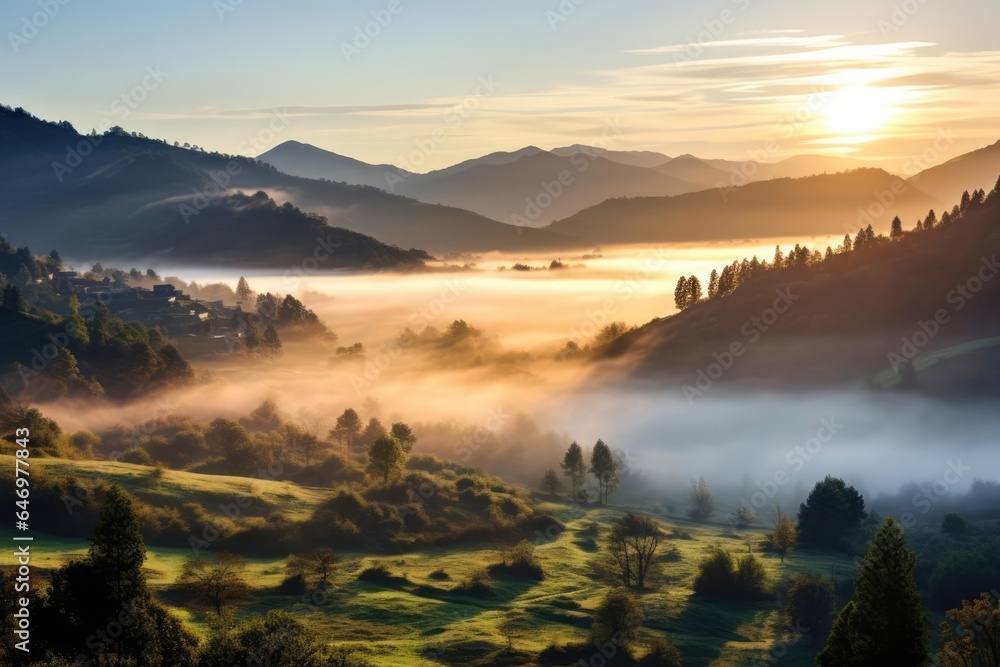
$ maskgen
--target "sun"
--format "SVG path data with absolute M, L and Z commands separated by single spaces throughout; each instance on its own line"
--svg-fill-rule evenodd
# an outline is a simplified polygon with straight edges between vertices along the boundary
M 856 137 L 874 132 L 885 126 L 892 118 L 895 112 L 888 97 L 887 92 L 876 87 L 864 85 L 860 86 L 847 86 L 832 93 L 823 106 L 821 111 L 826 127 L 830 133 L 846 137 Z

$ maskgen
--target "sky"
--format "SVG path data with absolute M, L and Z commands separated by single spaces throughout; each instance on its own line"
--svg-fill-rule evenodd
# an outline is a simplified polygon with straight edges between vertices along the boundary
M 292 139 L 373 163 L 391 163 L 417 172 L 435 169 L 487 153 L 533 145 L 548 148 L 579 143 L 621 150 L 647 150 L 712 158 L 776 160 L 805 152 L 866 159 L 897 172 L 912 172 L 1000 140 L 996 111 L 1000 96 L 1000 4 L 993 0 L 847 0 L 832 4 L 784 0 L 478 0 L 172 0 L 168 2 L 112 0 L 9 0 L 0 7 L 0 103 L 24 107 L 41 118 L 70 121 L 81 132 L 117 125 L 152 136 L 229 153 L 254 155 Z

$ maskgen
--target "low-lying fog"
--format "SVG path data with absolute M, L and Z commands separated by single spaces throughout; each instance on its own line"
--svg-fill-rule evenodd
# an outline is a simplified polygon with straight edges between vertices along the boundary
M 175 412 L 205 418 L 245 415 L 268 396 L 288 415 L 324 435 L 344 408 L 355 407 L 363 416 L 411 423 L 420 439 L 416 448 L 474 464 L 534 487 L 545 468 L 556 468 L 567 444 L 574 439 L 586 448 L 600 438 L 621 451 L 633 483 L 623 484 L 618 501 L 639 504 L 643 499 L 684 504 L 689 478 L 703 475 L 725 503 L 760 492 L 754 502 L 798 501 L 826 474 L 842 476 L 870 497 L 916 479 L 949 493 L 966 490 L 974 478 L 1000 479 L 1000 448 L 996 447 L 998 416 L 994 405 L 947 404 L 905 394 L 873 394 L 861 390 L 806 394 L 729 393 L 721 385 L 691 403 L 677 387 L 651 391 L 600 386 L 584 364 L 556 360 L 557 351 L 571 338 L 583 347 L 601 324 L 617 319 L 634 326 L 673 313 L 673 288 L 678 276 L 696 274 L 706 283 L 709 270 L 753 254 L 771 260 L 775 242 L 594 251 L 558 258 L 581 268 L 524 272 L 509 270 L 515 261 L 545 268 L 554 257 L 480 257 L 475 271 L 443 273 L 287 276 L 245 273 L 253 290 L 296 294 L 338 334 L 338 346 L 361 342 L 368 351 L 365 360 L 332 362 L 333 348 L 312 344 L 286 345 L 284 357 L 272 362 L 251 362 L 234 355 L 195 363 L 209 378 L 201 385 L 157 399 L 156 403 L 113 409 L 51 404 L 44 410 L 70 430 L 134 423 Z M 391 343 L 407 326 L 416 331 L 430 325 L 442 331 L 458 318 L 483 331 L 488 343 L 452 354 Z M 158 267 L 161 273 L 201 283 L 223 281 L 235 287 L 240 272 Z M 819 239 L 807 245 L 823 249 L 837 240 Z

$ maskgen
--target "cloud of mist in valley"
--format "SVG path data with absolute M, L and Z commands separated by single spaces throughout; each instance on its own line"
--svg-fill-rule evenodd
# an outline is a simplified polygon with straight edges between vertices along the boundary
M 673 313 L 672 289 L 678 275 L 701 275 L 747 254 L 770 258 L 775 241 L 747 245 L 614 249 L 591 259 L 561 258 L 587 268 L 532 272 L 496 271 L 517 261 L 542 267 L 555 258 L 484 256 L 477 271 L 404 275 L 340 274 L 299 278 L 248 274 L 255 291 L 291 292 L 303 298 L 338 335 L 340 347 L 362 342 L 368 352 L 364 359 L 337 360 L 335 346 L 314 341 L 286 343 L 283 358 L 266 363 L 228 354 L 194 362 L 205 378 L 195 386 L 122 407 L 59 403 L 42 407 L 69 431 L 85 428 L 98 432 L 118 424 L 137 429 L 151 418 L 183 413 L 204 420 L 244 416 L 270 396 L 287 416 L 324 436 L 344 408 L 354 407 L 366 418 L 410 422 L 419 439 L 416 449 L 479 467 L 533 487 L 547 468 L 557 468 L 566 446 L 574 439 L 587 449 L 599 438 L 621 451 L 627 479 L 614 501 L 637 506 L 649 501 L 684 508 L 690 478 L 704 476 L 727 512 L 744 498 L 769 509 L 776 501 L 794 508 L 827 473 L 844 477 L 870 498 L 910 482 L 940 480 L 954 463 L 969 468 L 947 492 L 963 492 L 975 477 L 1000 479 L 1000 452 L 995 448 L 997 421 L 995 406 L 947 403 L 910 394 L 873 393 L 866 390 L 791 394 L 718 387 L 692 404 L 679 387 L 641 388 L 611 381 L 615 368 L 596 374 L 586 364 L 556 358 L 567 339 L 585 345 L 600 323 L 619 319 L 637 325 Z M 397 342 L 407 326 L 417 334 L 428 325 L 444 333 L 452 321 L 462 319 L 483 332 L 474 343 L 451 347 Z M 173 267 L 169 271 L 200 282 L 237 282 L 235 272 L 211 271 L 192 273 Z

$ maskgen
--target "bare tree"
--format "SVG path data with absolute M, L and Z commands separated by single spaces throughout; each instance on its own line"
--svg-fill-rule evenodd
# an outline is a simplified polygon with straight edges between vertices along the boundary
M 622 578 L 623 585 L 627 588 L 633 586 L 639 588 L 644 586 L 648 572 L 663 538 L 663 534 L 659 522 L 651 517 L 629 513 L 617 521 L 610 534 L 608 547 L 612 558 Z
M 246 562 L 241 556 L 230 553 L 218 553 L 214 560 L 190 560 L 184 564 L 182 572 L 177 581 L 178 586 L 188 591 L 197 602 L 213 609 L 217 615 L 221 615 L 223 607 L 235 601 L 248 598 L 250 593 L 250 587 L 246 579 Z

